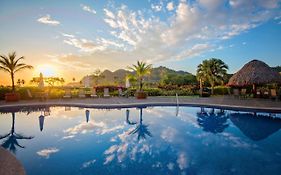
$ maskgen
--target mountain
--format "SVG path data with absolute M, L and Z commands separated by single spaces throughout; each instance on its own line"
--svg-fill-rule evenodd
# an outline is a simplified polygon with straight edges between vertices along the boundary
M 278 72 L 281 72 L 281 66 L 275 66 L 277 67 L 272 67 L 272 69 Z
M 109 70 L 105 70 L 102 72 L 101 73 L 98 79 L 98 80 L 92 75 L 89 76 L 90 84 L 92 85 L 96 83 L 96 81 L 98 81 L 98 84 L 104 84 L 108 85 L 113 84 L 123 84 L 125 83 L 125 79 L 127 74 L 131 74 L 134 73 L 127 70 L 121 69 L 117 69 L 119 70 L 113 71 L 113 72 Z M 191 73 L 183 71 L 178 71 L 174 70 L 161 66 L 160 67 L 152 68 L 151 73 L 146 80 L 151 83 L 158 82 L 161 80 L 164 75 L 171 74 L 182 75 L 186 74 L 190 74 L 191 76 Z M 83 77 L 81 81 L 85 83 L 86 77 Z

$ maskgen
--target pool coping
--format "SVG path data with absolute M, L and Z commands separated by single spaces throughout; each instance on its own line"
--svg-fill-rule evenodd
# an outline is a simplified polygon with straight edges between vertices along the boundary
M 0 105 L 0 111 L 8 108 L 10 109 L 14 108 L 37 107 L 54 107 L 58 106 L 62 107 L 67 106 L 73 107 L 90 108 L 104 109 L 125 108 L 139 108 L 168 106 L 175 106 L 184 107 L 182 106 L 191 107 L 198 107 L 213 108 L 231 110 L 235 111 L 256 112 L 264 112 L 281 113 L 281 106 L 280 108 L 276 107 L 255 107 L 251 106 L 235 105 L 231 105 L 225 104 L 197 102 L 198 103 L 186 102 L 179 102 L 178 104 L 175 102 L 140 102 L 138 103 L 134 102 L 130 103 L 114 104 L 113 103 L 109 104 L 92 104 L 76 102 L 68 102 L 64 101 L 52 102 L 45 101 L 47 102 L 35 102 L 24 104 L 4 104 Z

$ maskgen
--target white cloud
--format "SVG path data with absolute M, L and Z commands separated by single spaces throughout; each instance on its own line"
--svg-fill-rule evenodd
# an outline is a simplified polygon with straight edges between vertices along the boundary
M 63 36 L 71 38 L 74 38 L 75 36 L 70 34 L 62 33 L 61 33 Z
M 209 51 L 212 49 L 212 46 L 208 44 L 197 44 L 193 46 L 191 46 L 193 47 L 182 52 L 176 56 L 176 59 L 179 60 L 183 59 L 187 57 L 192 57 L 197 56 L 204 52 Z
M 47 15 L 42 17 L 36 20 L 39 22 L 44 24 L 51 25 L 55 26 L 60 24 L 60 22 L 56 20 L 53 20 L 49 14 L 47 14 Z
M 162 10 L 163 5 L 161 4 L 151 4 L 152 11 L 153 10 L 156 12 L 158 12 Z
M 93 14 L 96 14 L 97 12 L 89 6 L 87 6 L 83 4 L 81 4 L 82 9 L 85 11 L 89 12 Z
M 169 2 L 169 4 L 168 2 L 166 7 L 168 11 L 170 11 L 174 10 L 174 6 L 173 2 Z
M 62 41 L 67 44 L 75 47 L 80 49 L 81 52 L 94 52 L 100 50 L 104 50 L 105 48 L 104 46 L 100 45 L 97 44 L 90 40 L 85 39 L 81 39 L 77 38 L 72 35 L 73 36 L 68 36 L 64 35 L 64 36 L 68 37 Z
M 161 1 L 153 5 L 156 11 L 161 9 L 162 12 L 169 11 L 167 18 L 159 17 L 151 10 L 139 10 L 135 11 L 126 6 L 116 7 L 113 5 L 103 9 L 104 13 L 104 22 L 109 27 L 101 32 L 109 34 L 108 37 L 98 37 L 93 39 L 87 38 L 82 39 L 76 36 L 71 36 L 63 35 L 65 43 L 75 47 L 84 54 L 75 56 L 78 60 L 97 65 L 113 69 L 119 66 L 124 67 L 119 60 L 125 60 L 129 65 L 139 59 L 153 63 L 161 61 L 166 61 L 187 59 L 197 57 L 209 51 L 216 51 L 220 47 L 222 40 L 227 40 L 246 32 L 281 14 L 277 9 L 279 7 L 274 0 L 266 3 L 259 0 L 255 1 L 233 0 L 220 1 L 218 0 L 200 0 L 191 2 L 181 0 L 176 4 L 170 0 L 166 5 Z M 107 65 L 110 61 L 114 61 L 117 65 Z M 161 5 L 156 8 L 155 5 Z
M 110 18 L 113 19 L 115 19 L 115 15 L 110 11 L 106 9 L 104 9 L 105 15 Z
M 56 148 L 46 148 L 48 149 L 44 149 L 37 152 L 38 155 L 46 158 L 49 158 L 50 155 L 58 152 L 60 150 Z

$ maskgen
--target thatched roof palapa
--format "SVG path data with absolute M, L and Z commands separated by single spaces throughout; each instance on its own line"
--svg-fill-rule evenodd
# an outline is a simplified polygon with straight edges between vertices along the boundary
M 261 61 L 257 60 L 252 60 L 246 64 L 236 73 L 231 77 L 228 83 L 229 86 L 246 86 L 255 84 L 257 85 L 274 83 L 281 84 L 281 75 L 277 72 L 275 71 L 265 63 Z

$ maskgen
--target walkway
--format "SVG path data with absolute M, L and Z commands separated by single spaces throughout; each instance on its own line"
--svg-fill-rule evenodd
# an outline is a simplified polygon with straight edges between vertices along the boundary
M 111 97 L 111 98 L 87 98 L 59 99 L 50 99 L 46 101 L 30 100 L 24 100 L 17 102 L 11 103 L 7 103 L 4 101 L 0 101 L 0 111 L 5 111 L 11 108 L 18 108 L 28 106 L 73 106 L 91 108 L 117 108 L 151 106 L 159 106 L 176 105 L 176 97 L 149 97 L 144 100 L 138 100 L 134 98 Z M 221 97 L 212 97 L 208 98 L 190 97 L 179 97 L 179 106 L 193 106 L 216 107 L 237 110 L 241 109 L 246 110 L 252 110 L 274 112 L 281 112 L 281 102 L 273 100 L 267 99 L 240 99 L 227 96 Z

